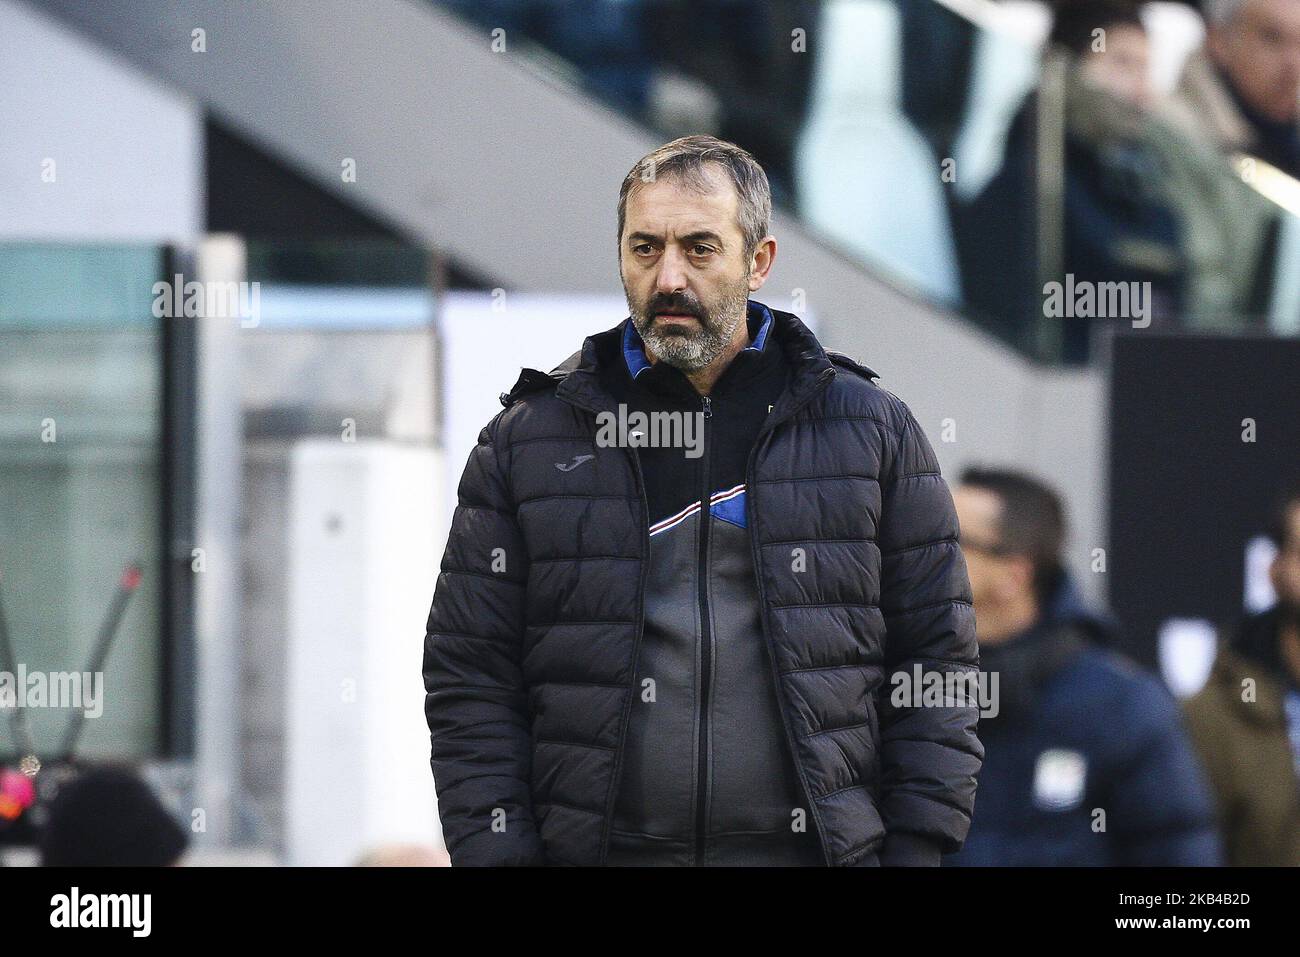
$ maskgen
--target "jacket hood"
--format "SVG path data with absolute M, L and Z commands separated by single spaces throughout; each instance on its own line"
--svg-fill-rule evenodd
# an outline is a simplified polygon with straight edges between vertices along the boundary
M 1116 644 L 1119 633 L 1119 623 L 1109 612 L 1093 608 L 1086 603 L 1073 577 L 1069 572 L 1061 571 L 1047 601 L 1041 622 L 1051 625 L 1073 625 L 1080 629 L 1088 639 L 1101 646 L 1112 647 Z

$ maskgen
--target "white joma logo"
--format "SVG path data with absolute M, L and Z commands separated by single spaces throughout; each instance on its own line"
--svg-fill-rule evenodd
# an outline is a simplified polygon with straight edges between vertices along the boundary
M 559 470 L 567 472 L 574 469 L 588 461 L 592 460 L 595 456 L 591 454 L 577 455 L 572 462 L 568 464 L 562 463 L 555 463 L 555 467 Z
M 148 937 L 151 929 L 151 894 L 93 894 L 81 895 L 78 887 L 72 886 L 70 894 L 57 894 L 51 898 L 50 926 L 57 928 L 131 928 L 135 937 Z

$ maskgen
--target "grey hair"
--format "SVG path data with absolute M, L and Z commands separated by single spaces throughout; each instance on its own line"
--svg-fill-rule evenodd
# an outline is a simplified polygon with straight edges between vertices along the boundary
M 745 258 L 749 258 L 768 234 L 771 215 L 770 187 L 765 171 L 749 152 L 734 144 L 709 135 L 691 135 L 674 140 L 657 148 L 639 160 L 626 175 L 621 186 L 618 205 L 618 245 L 622 245 L 628 198 L 646 183 L 671 177 L 692 191 L 705 194 L 713 187 L 701 171 L 706 163 L 715 163 L 721 165 L 736 189 L 738 200 L 737 224 L 743 237 Z
M 1205 0 L 1203 7 L 1203 13 L 1208 23 L 1212 25 L 1223 25 L 1234 19 L 1246 4 L 1246 0 Z

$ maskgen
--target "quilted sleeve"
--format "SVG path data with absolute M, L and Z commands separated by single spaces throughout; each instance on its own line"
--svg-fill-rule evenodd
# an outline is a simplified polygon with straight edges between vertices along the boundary
M 924 697 L 926 682 L 944 681 L 944 687 L 973 691 L 979 668 L 973 605 L 965 561 L 958 545 L 958 522 L 951 494 L 942 476 L 933 449 L 909 409 L 900 400 L 902 427 L 896 452 L 882 479 L 882 508 L 878 542 L 881 552 L 881 607 L 886 627 L 885 659 L 887 683 L 881 694 L 881 815 L 887 831 L 882 863 L 890 863 L 894 847 L 900 850 L 898 863 L 938 863 L 939 854 L 959 850 L 968 832 L 983 749 L 976 735 L 979 707 L 975 697 Z M 913 694 L 918 674 L 922 676 L 922 693 Z M 916 847 L 930 848 L 933 854 L 915 854 Z
M 501 419 L 500 413 L 481 433 L 459 483 L 458 499 L 427 623 L 424 647 L 425 714 L 431 734 L 431 762 L 443 832 L 453 865 L 539 865 L 545 863 L 531 805 L 531 738 L 526 691 L 520 662 L 528 566 L 525 548 L 498 456 L 495 431 Z

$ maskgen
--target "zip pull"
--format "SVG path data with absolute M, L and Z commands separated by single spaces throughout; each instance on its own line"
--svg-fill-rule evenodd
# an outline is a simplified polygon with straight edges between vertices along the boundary
M 707 418 L 711 417 L 711 397 L 707 395 L 702 396 L 703 412 L 703 416 Z

